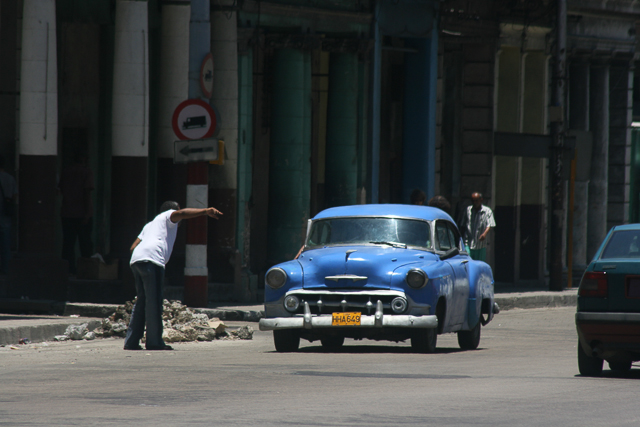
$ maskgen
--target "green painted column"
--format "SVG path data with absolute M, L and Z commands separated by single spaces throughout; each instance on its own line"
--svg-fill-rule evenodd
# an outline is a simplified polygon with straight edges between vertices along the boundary
M 311 93 L 306 91 L 305 78 L 305 55 L 302 51 L 291 49 L 276 50 L 273 59 L 273 82 L 272 93 L 269 178 L 269 193 L 268 262 L 272 264 L 294 258 L 302 243 L 309 211 L 309 176 L 305 171 L 303 159 L 308 150 L 309 141 L 305 140 L 305 100 L 310 99 Z
M 368 90 L 369 86 L 368 75 L 369 64 L 364 62 L 358 62 L 359 71 L 358 80 L 358 86 L 359 90 L 358 95 L 358 142 L 357 155 L 358 161 L 357 184 L 358 198 L 357 203 L 366 203 L 367 179 L 367 169 L 368 159 L 367 155 L 368 133 L 368 110 L 369 106 L 368 101 Z
M 629 212 L 629 223 L 635 223 L 640 222 L 640 131 L 635 128 L 631 130 L 631 148 L 632 152 L 631 154 L 630 175 Z
M 356 204 L 358 163 L 357 156 L 358 134 L 358 62 L 356 54 L 344 53 L 332 53 L 330 57 L 329 74 L 329 85 L 327 125 L 326 162 L 325 192 L 328 207 Z
M 311 151 L 312 129 L 312 70 L 311 65 L 312 59 L 311 52 L 304 52 L 304 82 L 303 105 L 304 110 L 303 123 L 303 179 L 307 186 L 302 189 L 303 194 L 309 202 L 306 206 L 306 213 L 305 218 L 309 219 L 310 211 L 311 185 Z
M 238 188 L 237 211 L 236 244 L 245 265 L 248 265 L 248 251 L 250 223 L 249 208 L 248 206 L 252 189 L 252 168 L 251 164 L 253 141 L 252 131 L 253 127 L 252 119 L 253 111 L 253 53 L 251 49 L 238 56 L 239 92 L 238 142 L 238 157 L 237 176 Z

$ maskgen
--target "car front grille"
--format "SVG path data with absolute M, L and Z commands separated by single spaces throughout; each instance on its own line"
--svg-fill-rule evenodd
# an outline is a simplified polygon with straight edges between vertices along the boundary
M 308 303 L 312 314 L 328 314 L 336 312 L 350 312 L 355 311 L 360 312 L 366 315 L 371 315 L 375 313 L 376 305 L 378 300 L 382 301 L 383 314 L 393 314 L 391 307 L 391 302 L 397 297 L 407 298 L 402 292 L 389 291 L 356 292 L 334 291 L 302 291 L 291 292 L 287 295 L 294 295 L 298 297 L 300 301 L 300 306 L 295 314 L 303 313 L 304 302 Z

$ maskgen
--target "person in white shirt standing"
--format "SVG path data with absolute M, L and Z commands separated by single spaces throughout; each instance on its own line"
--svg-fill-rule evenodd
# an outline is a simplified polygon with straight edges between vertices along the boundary
M 137 295 L 137 300 L 134 306 L 124 343 L 124 350 L 141 350 L 140 341 L 143 336 L 146 323 L 146 341 L 145 346 L 147 350 L 172 350 L 171 346 L 165 344 L 162 338 L 163 327 L 162 318 L 164 273 L 165 265 L 169 261 L 176 238 L 179 222 L 184 219 L 194 218 L 206 215 L 217 219 L 221 212 L 212 207 L 202 209 L 194 208 L 180 209 L 179 204 L 173 201 L 166 201 L 160 208 L 160 213 L 151 222 L 147 223 L 131 247 L 132 254 L 130 265 L 134 276 Z

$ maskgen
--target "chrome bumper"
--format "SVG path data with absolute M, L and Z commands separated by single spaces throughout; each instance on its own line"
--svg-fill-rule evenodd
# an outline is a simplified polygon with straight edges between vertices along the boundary
M 583 322 L 596 322 L 619 323 L 626 323 L 635 324 L 640 323 L 640 313 L 609 312 L 577 312 L 575 316 L 576 323 Z
M 412 316 L 414 315 L 395 315 L 383 314 L 382 303 L 378 300 L 375 315 L 361 315 L 361 323 L 357 326 L 349 326 L 347 327 L 364 328 L 402 327 L 411 328 L 437 328 L 438 324 L 437 317 L 434 315 Z M 343 328 L 346 326 L 332 326 L 332 315 L 312 315 L 308 303 L 305 302 L 303 315 L 294 317 L 283 317 L 260 319 L 259 324 L 259 329 L 263 331 L 285 329 L 303 329 L 326 328 Z

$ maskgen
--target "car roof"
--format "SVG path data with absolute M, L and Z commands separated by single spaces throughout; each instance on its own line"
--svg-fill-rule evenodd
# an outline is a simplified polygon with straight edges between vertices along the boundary
M 640 223 L 633 223 L 635 224 L 631 224 L 619 225 L 612 228 L 616 231 L 627 230 L 640 230 Z
M 326 209 L 318 213 L 312 220 L 327 218 L 340 217 L 365 216 L 386 216 L 412 218 L 424 220 L 430 220 L 443 219 L 454 222 L 452 218 L 444 211 L 438 208 L 419 205 L 393 204 L 365 204 L 359 205 L 342 206 Z

